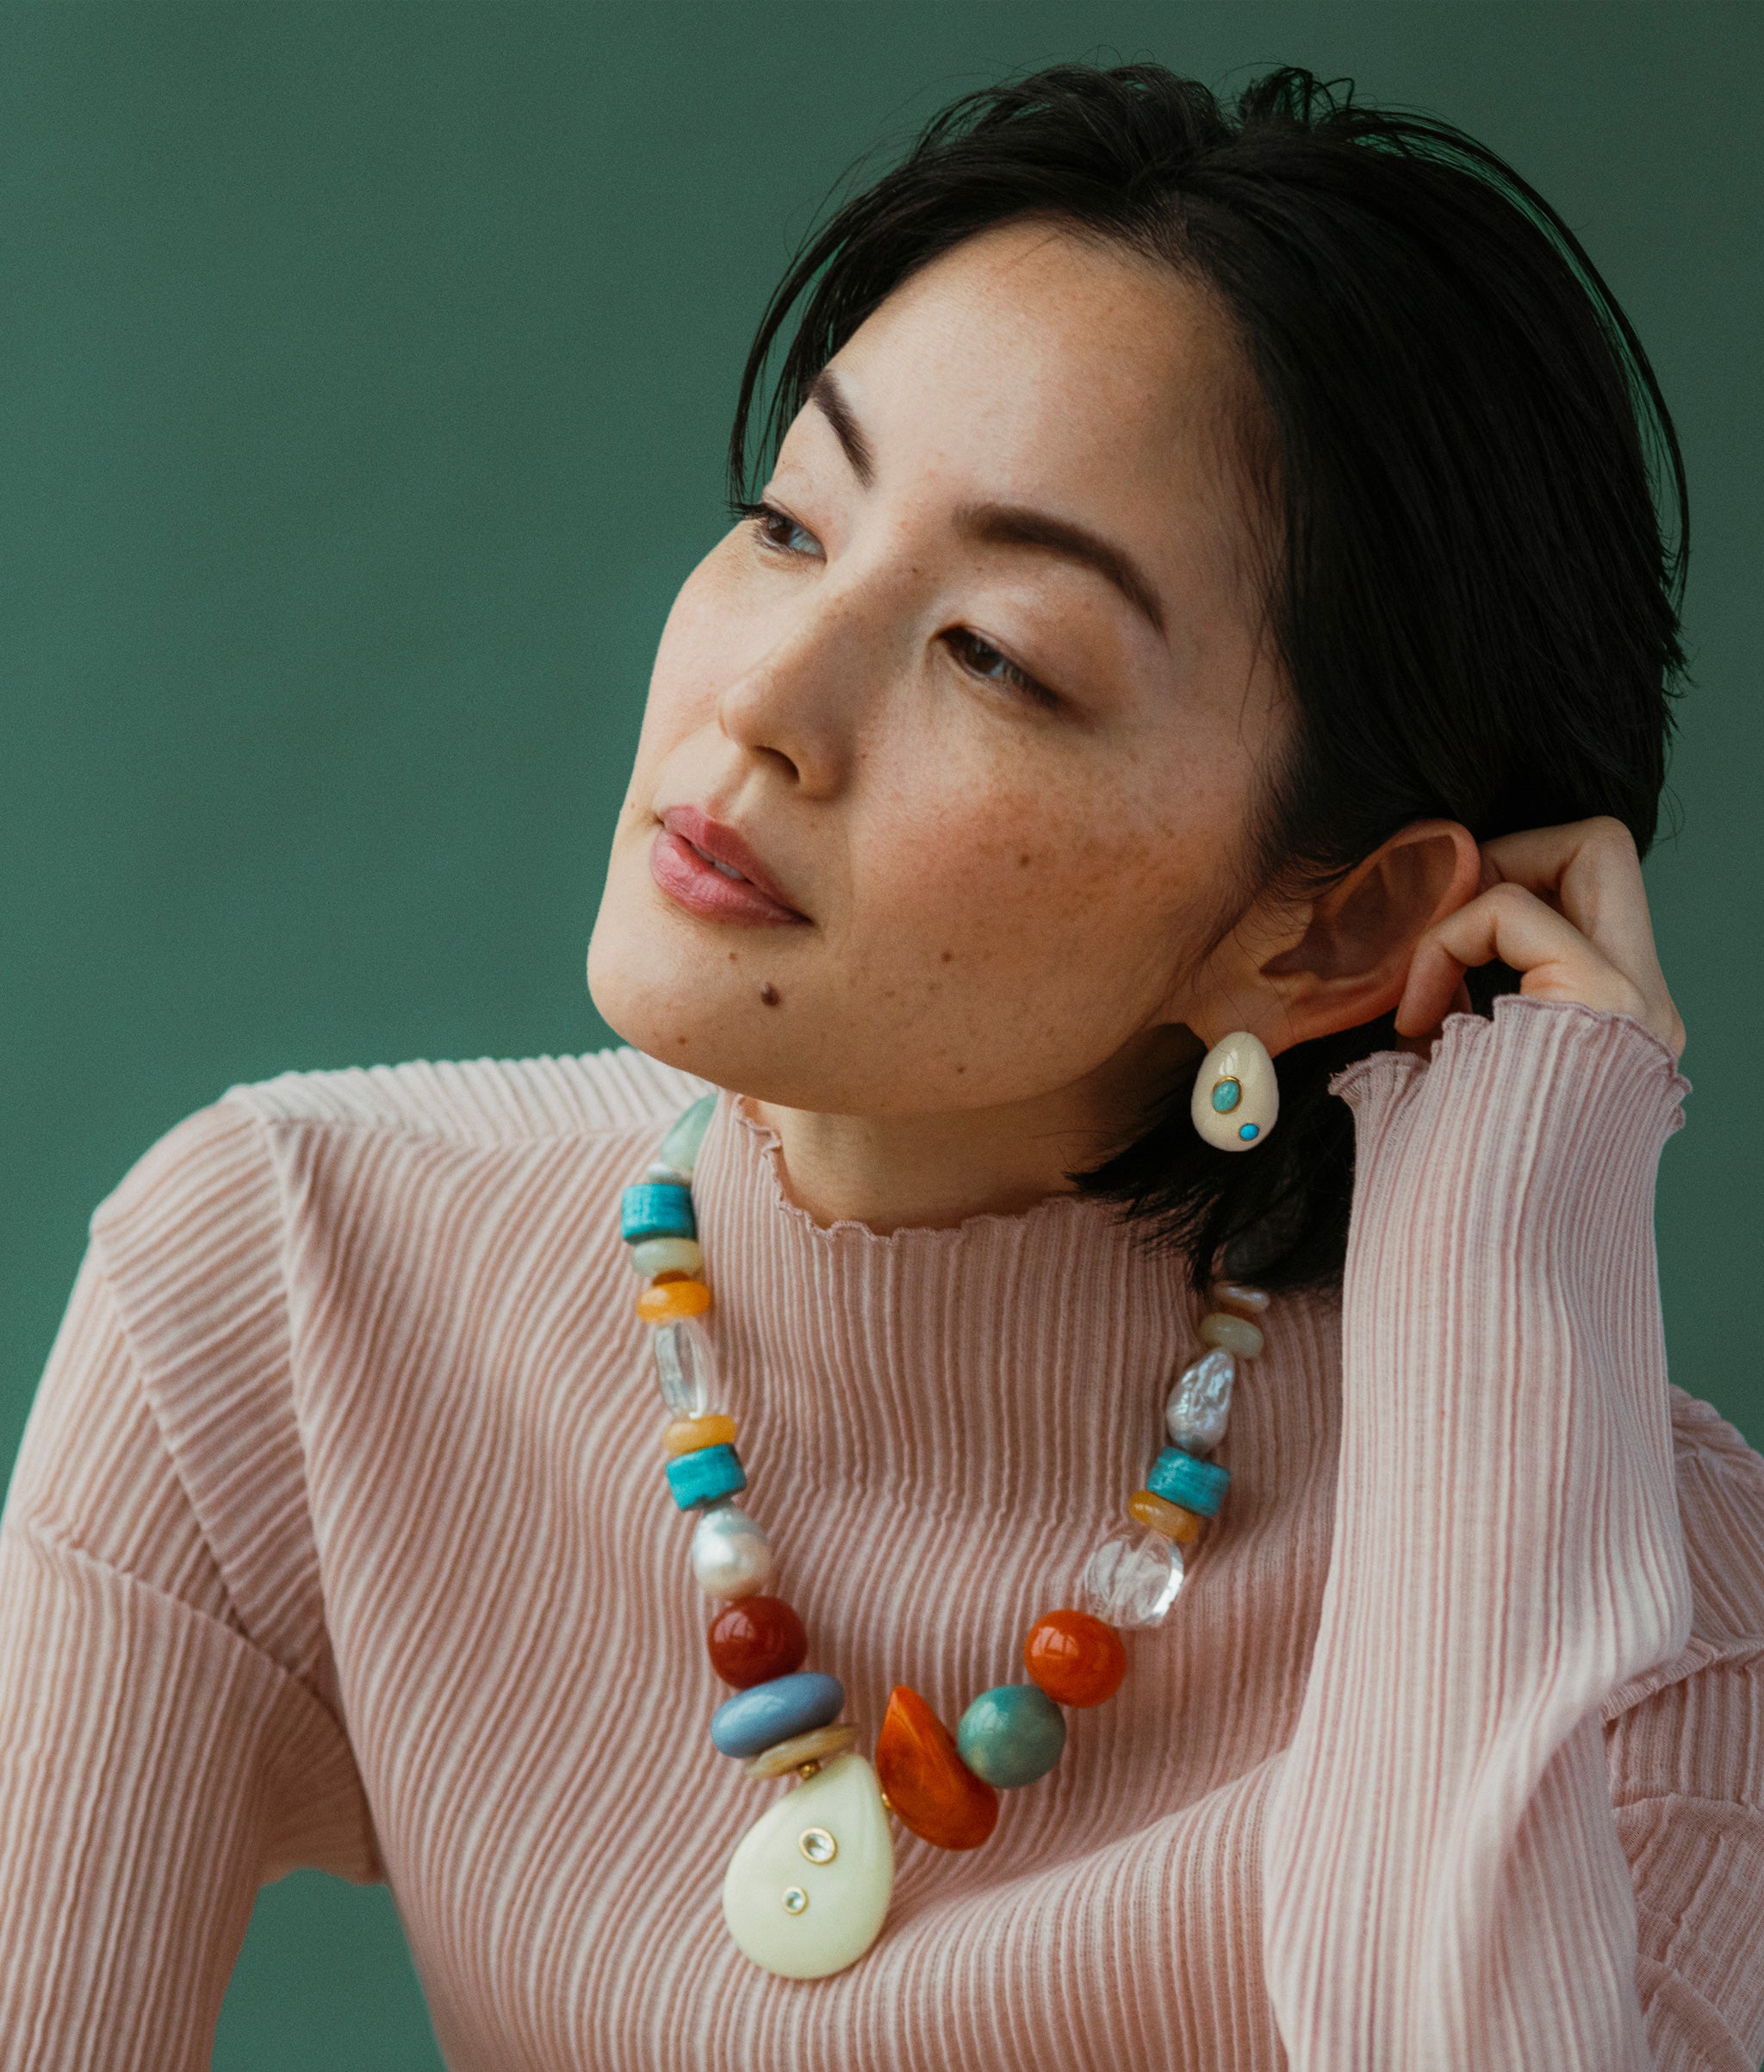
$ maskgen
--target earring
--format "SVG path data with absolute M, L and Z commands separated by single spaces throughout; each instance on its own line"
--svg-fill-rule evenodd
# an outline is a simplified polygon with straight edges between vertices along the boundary
M 1191 1118 L 1200 1136 L 1217 1148 L 1234 1152 L 1248 1150 L 1265 1140 L 1279 1114 L 1278 1086 L 1271 1057 L 1258 1038 L 1245 1030 L 1227 1035 L 1207 1054 L 1197 1073 L 1191 1099 Z

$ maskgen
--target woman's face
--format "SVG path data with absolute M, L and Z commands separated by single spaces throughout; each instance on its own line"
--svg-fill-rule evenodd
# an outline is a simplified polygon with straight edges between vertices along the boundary
M 1268 651 L 1231 452 L 1238 363 L 1216 313 L 1171 271 L 1044 225 L 1016 224 L 970 240 L 906 283 L 848 340 L 786 436 L 759 516 L 737 525 L 687 578 L 665 628 L 588 963 L 593 998 L 611 1026 L 644 1051 L 767 1102 L 829 1114 L 900 1116 L 1032 1101 L 1093 1079 L 1140 1083 L 1195 1047 L 1229 1030 L 1241 953 L 1212 945 L 1239 903 L 1253 800 L 1286 709 Z

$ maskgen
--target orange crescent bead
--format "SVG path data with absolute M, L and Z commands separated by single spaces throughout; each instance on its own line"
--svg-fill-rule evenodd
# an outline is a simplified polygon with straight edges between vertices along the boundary
M 1043 1615 L 1031 1628 L 1025 1643 L 1024 1659 L 1029 1676 L 1057 1703 L 1074 1708 L 1102 1703 L 1117 1691 L 1127 1667 L 1124 1646 L 1115 1628 L 1080 1609 L 1059 1609 Z
M 971 1850 L 985 1843 L 996 1826 L 999 1807 L 997 1790 L 972 1772 L 960 1759 L 954 1738 L 921 1696 L 907 1686 L 894 1687 L 875 1747 L 874 1767 L 893 1811 L 911 1831 L 935 1845 L 953 1851 Z

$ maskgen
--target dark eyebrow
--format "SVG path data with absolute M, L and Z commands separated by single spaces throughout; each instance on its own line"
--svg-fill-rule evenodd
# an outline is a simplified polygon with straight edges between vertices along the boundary
M 829 423 L 860 485 L 870 487 L 874 475 L 873 456 L 867 439 L 858 424 L 841 386 L 829 369 L 824 368 L 817 375 L 809 392 L 808 401 L 820 409 Z
M 986 503 L 963 507 L 956 514 L 957 527 L 978 539 L 995 544 L 1041 548 L 1096 569 L 1115 586 L 1162 636 L 1165 630 L 1163 613 L 1156 592 L 1145 575 L 1124 551 L 1079 526 L 1027 507 Z

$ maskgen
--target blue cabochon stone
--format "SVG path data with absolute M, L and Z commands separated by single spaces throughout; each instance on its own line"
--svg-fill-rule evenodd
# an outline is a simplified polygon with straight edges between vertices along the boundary
M 662 1182 L 643 1182 L 626 1186 L 622 1196 L 621 1235 L 625 1243 L 635 1244 L 654 1237 L 697 1238 L 697 1227 L 691 1192 L 686 1185 Z
M 994 1787 L 1013 1789 L 1033 1783 L 1055 1766 L 1064 1749 L 1066 1734 L 1065 1717 L 1053 1700 L 1034 1683 L 1004 1685 L 983 1692 L 968 1707 L 957 1727 L 958 1756 L 969 1770 Z
M 724 1443 L 698 1449 L 669 1459 L 664 1471 L 677 1505 L 683 1510 L 713 1503 L 742 1490 L 748 1485 L 745 1472 L 733 1446 Z
M 1177 1447 L 1169 1447 L 1160 1452 L 1147 1478 L 1146 1487 L 1158 1496 L 1208 1518 L 1216 1515 L 1231 1478 L 1227 1470 L 1214 1463 L 1203 1461 Z
M 711 1732 L 713 1745 L 721 1753 L 732 1758 L 751 1758 L 784 1740 L 835 1721 L 844 1705 L 844 1689 L 839 1679 L 825 1673 L 801 1671 L 755 1685 L 724 1702 L 711 1715 Z

